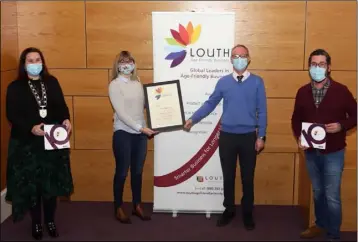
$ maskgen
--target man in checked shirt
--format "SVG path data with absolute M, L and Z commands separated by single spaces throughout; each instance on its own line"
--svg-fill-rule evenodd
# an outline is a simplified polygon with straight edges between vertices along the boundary
M 317 49 L 311 53 L 308 61 L 309 65 L 309 73 L 312 81 L 300 88 L 297 93 L 292 118 L 292 128 L 300 149 L 304 150 L 306 165 L 312 185 L 313 190 L 315 214 L 316 221 L 314 226 L 301 233 L 301 238 L 312 238 L 320 235 L 325 232 L 329 240 L 334 240 L 339 239 L 342 217 L 341 198 L 340 194 L 341 180 L 344 164 L 344 159 L 346 142 L 345 141 L 347 131 L 355 127 L 357 123 L 357 103 L 352 94 L 346 86 L 333 80 L 330 75 L 331 69 L 331 58 L 325 50 L 321 49 Z M 300 141 L 302 122 L 315 123 L 324 125 L 326 130 L 326 146 L 325 150 L 303 147 Z

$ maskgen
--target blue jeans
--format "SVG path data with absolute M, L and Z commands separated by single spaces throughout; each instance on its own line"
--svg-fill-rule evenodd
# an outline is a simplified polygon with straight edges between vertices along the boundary
M 113 186 L 114 200 L 115 210 L 121 206 L 123 202 L 123 195 L 124 187 L 129 168 L 130 167 L 131 174 L 131 178 L 132 200 L 134 206 L 141 203 L 142 177 L 142 173 L 147 150 L 147 136 L 143 134 L 133 134 L 120 130 L 114 132 L 113 137 L 113 150 L 115 158 L 116 164 L 115 173 L 113 182 Z
M 345 149 L 333 153 L 325 154 L 320 154 L 317 150 L 310 152 L 305 151 L 306 163 L 308 171 L 312 184 L 313 190 L 316 225 L 326 230 L 327 234 L 330 238 L 339 238 L 340 234 L 340 229 L 342 218 L 341 195 L 341 179 L 344 166 Z

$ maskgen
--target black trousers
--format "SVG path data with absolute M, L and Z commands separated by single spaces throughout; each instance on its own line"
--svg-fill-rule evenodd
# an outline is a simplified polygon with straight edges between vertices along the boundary
M 57 197 L 52 197 L 48 199 L 44 199 L 43 197 L 39 195 L 37 201 L 36 205 L 31 209 L 31 213 L 32 223 L 35 224 L 40 224 L 42 220 L 42 208 L 43 206 L 44 214 L 44 219 L 46 223 L 54 221 L 55 213 L 57 205 Z
M 243 134 L 237 134 L 227 133 L 222 131 L 220 135 L 219 144 L 219 154 L 223 173 L 224 187 L 224 202 L 223 204 L 226 209 L 231 212 L 235 212 L 235 186 L 236 170 L 237 158 L 239 158 L 243 196 L 242 194 L 241 204 L 242 208 L 244 214 L 252 214 L 254 203 L 254 175 L 256 164 L 257 151 L 255 149 L 255 144 L 257 137 L 256 132 L 254 132 Z

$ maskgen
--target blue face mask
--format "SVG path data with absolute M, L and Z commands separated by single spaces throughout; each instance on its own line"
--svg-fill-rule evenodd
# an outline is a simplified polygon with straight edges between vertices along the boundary
M 119 70 L 122 74 L 129 75 L 131 74 L 135 67 L 135 65 L 133 64 L 120 64 L 119 66 Z
M 233 59 L 233 65 L 235 69 L 240 71 L 245 69 L 246 68 L 248 64 L 248 59 L 246 58 L 242 58 L 241 57 Z
M 310 67 L 309 72 L 312 79 L 316 82 L 322 82 L 326 77 L 326 68 L 318 67 Z
M 28 74 L 32 76 L 36 76 L 40 74 L 43 68 L 42 63 L 38 63 L 34 64 L 27 64 L 26 66 L 26 70 Z

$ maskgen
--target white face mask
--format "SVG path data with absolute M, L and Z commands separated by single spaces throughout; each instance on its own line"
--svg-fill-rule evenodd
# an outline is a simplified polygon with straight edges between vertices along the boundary
M 118 69 L 120 73 L 127 75 L 131 74 L 135 67 L 135 64 L 131 64 L 133 63 L 129 64 L 119 64 Z
M 326 68 L 320 67 L 310 67 L 309 72 L 312 78 L 315 82 L 322 82 L 326 77 L 326 72 L 327 72 Z
M 249 59 L 240 57 L 238 58 L 233 59 L 233 65 L 236 70 L 241 71 L 245 69 L 247 67 L 248 63 L 248 60 Z

